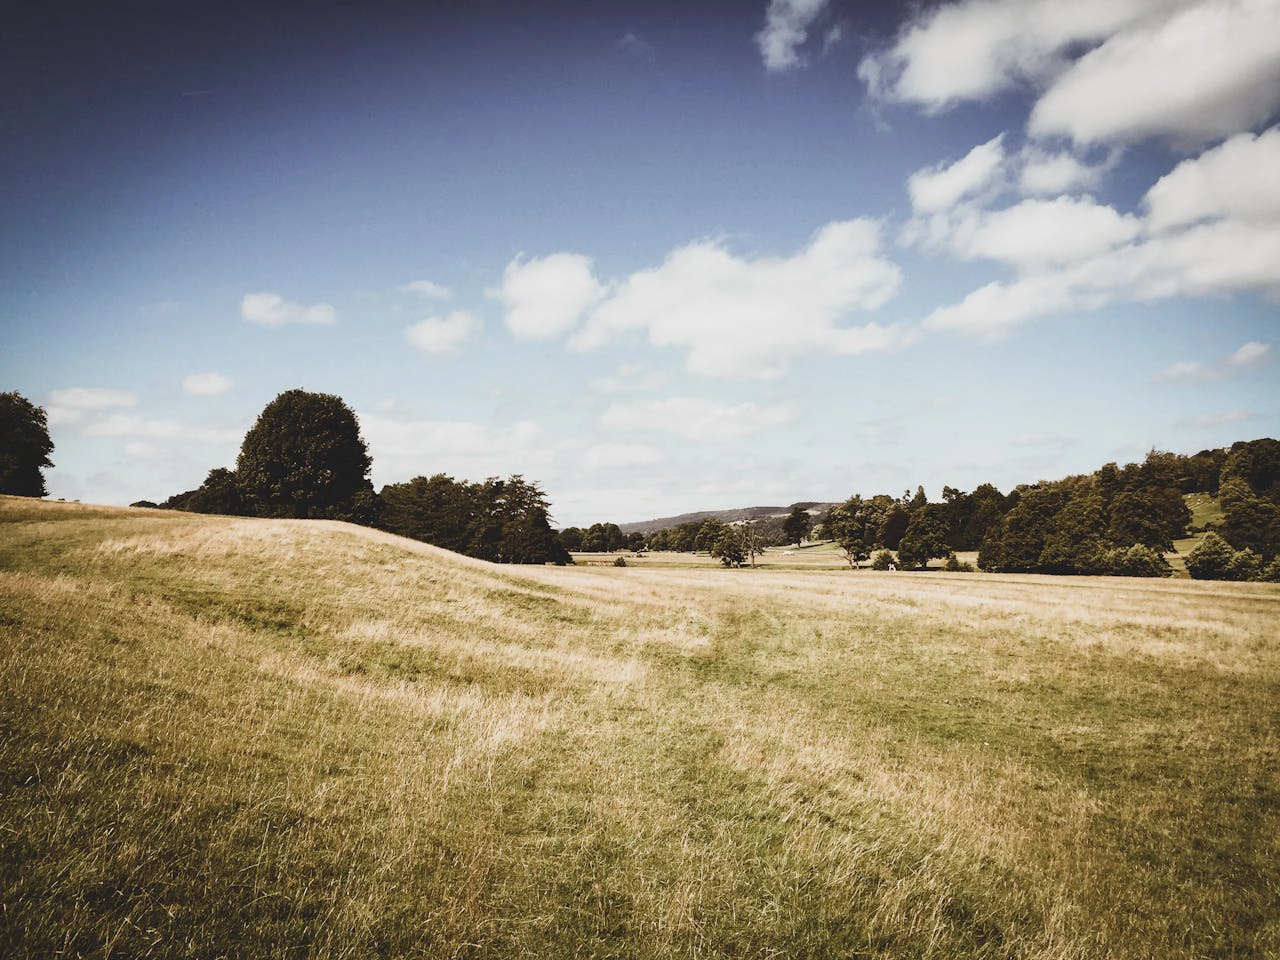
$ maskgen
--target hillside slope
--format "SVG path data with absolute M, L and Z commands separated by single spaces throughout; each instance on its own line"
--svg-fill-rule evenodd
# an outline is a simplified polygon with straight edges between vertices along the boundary
M 1280 721 L 1273 710 L 1280 682 L 1275 585 L 850 572 L 501 568 L 342 523 L 240 519 L 0 499 L 0 955 L 216 957 L 1121 957 L 1262 956 L 1280 953 Z

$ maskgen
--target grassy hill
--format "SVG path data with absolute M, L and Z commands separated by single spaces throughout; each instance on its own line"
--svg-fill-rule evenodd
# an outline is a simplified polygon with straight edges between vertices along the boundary
M 1027 957 L 1259 957 L 1280 955 L 1280 658 L 1276 585 L 803 570 L 499 568 L 342 523 L 234 519 L 0 498 L 0 955 L 7 957 Z

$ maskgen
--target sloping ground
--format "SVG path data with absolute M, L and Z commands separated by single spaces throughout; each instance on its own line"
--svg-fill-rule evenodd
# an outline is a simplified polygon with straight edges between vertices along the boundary
M 1280 955 L 1279 589 L 1272 585 L 816 571 L 499 568 L 345 524 L 231 519 L 0 499 L 0 955 L 212 957 L 1256 957 Z

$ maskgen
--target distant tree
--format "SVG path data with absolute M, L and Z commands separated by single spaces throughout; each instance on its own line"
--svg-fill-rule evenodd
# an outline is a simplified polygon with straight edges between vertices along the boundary
M 1249 549 L 1268 560 L 1280 553 L 1280 506 L 1271 500 L 1257 494 L 1240 474 L 1228 474 L 1224 469 L 1224 479 L 1220 488 L 1220 499 L 1223 511 L 1221 534 L 1231 546 L 1239 550 Z
M 354 412 L 337 396 L 295 389 L 282 393 L 265 408 L 244 439 L 237 462 L 236 472 L 247 508 L 254 516 L 316 518 L 345 517 L 355 509 L 357 494 L 373 489 L 368 478 L 371 462 Z
M 880 571 L 886 571 L 892 568 L 897 564 L 893 553 L 887 549 L 883 549 L 876 553 L 871 559 L 871 565 L 872 569 Z
M 582 546 L 584 535 L 584 531 L 577 527 L 567 527 L 559 532 L 558 536 L 561 544 L 567 552 L 578 552 L 582 550 Z
M 237 474 L 225 468 L 216 468 L 210 471 L 203 484 L 188 496 L 182 509 L 197 513 L 230 515 L 234 516 L 245 515 L 247 511 Z
M 54 466 L 48 457 L 55 447 L 49 436 L 45 411 L 16 392 L 0 393 L 0 494 L 30 497 L 43 497 L 47 494 L 42 468 Z
M 756 557 L 764 552 L 764 532 L 762 524 L 754 520 L 748 519 L 743 521 L 735 527 L 731 528 L 738 541 L 745 560 L 754 568 Z
M 945 504 L 926 504 L 913 511 L 907 528 L 899 544 L 898 557 L 904 567 L 914 566 L 924 569 L 930 559 L 949 557 L 952 552 L 947 540 L 948 528 Z
M 627 549 L 634 553 L 639 552 L 645 549 L 646 545 L 644 534 L 638 531 L 634 531 L 626 536 L 626 545 Z
M 875 540 L 871 510 L 861 496 L 856 495 L 828 510 L 823 523 L 825 537 L 834 541 L 851 569 L 855 569 L 863 562 L 868 559 Z
M 699 552 L 709 552 L 713 546 L 723 535 L 728 527 L 722 521 L 714 517 L 707 517 L 698 527 L 697 532 L 693 539 L 692 550 Z
M 418 476 L 404 483 L 390 484 L 383 487 L 380 494 L 383 505 L 382 528 L 396 534 L 436 545 L 455 552 L 468 553 L 471 543 L 471 531 L 475 510 L 470 487 L 444 474 L 437 474 L 431 477 Z
M 738 538 L 731 529 L 725 526 L 709 549 L 710 554 L 719 560 L 725 567 L 741 567 L 745 561 L 745 556 Z
M 783 530 L 786 542 L 798 545 L 807 538 L 813 526 L 813 520 L 808 511 L 799 506 L 794 506 L 783 523 Z
M 1068 499 L 1069 489 L 1065 483 L 1045 482 L 1034 486 L 1021 486 L 1015 490 L 1016 502 L 999 524 L 991 529 L 983 542 L 978 559 L 979 569 L 992 572 L 1037 572 L 1052 521 Z
M 1142 544 L 1135 544 L 1128 547 L 1117 547 L 1103 550 L 1095 555 L 1094 562 L 1097 572 L 1104 575 L 1130 577 L 1172 577 L 1172 568 L 1161 552 Z
M 1187 570 L 1193 578 L 1211 580 L 1249 580 L 1259 575 L 1262 565 L 1257 554 L 1250 550 L 1237 551 L 1223 538 L 1210 530 L 1188 555 L 1186 561 Z
M 1192 516 L 1179 490 L 1175 486 L 1163 485 L 1152 486 L 1140 485 L 1133 489 L 1123 491 L 1114 498 L 1110 510 L 1109 538 L 1114 544 L 1122 546 L 1141 544 L 1160 550 L 1172 550 L 1173 540 L 1182 536 Z
M 1280 503 L 1280 441 L 1269 438 L 1233 444 L 1226 456 L 1222 467 L 1221 476 L 1222 481 L 1232 478 L 1243 480 L 1256 495 L 1273 503 Z
M 885 548 L 892 550 L 897 549 L 910 521 L 910 514 L 905 506 L 900 503 L 891 503 L 882 515 L 876 534 L 876 542 Z
M 1059 574 L 1088 574 L 1101 573 L 1101 555 L 1107 547 L 1106 537 L 1107 521 L 1104 503 L 1094 484 L 1086 479 L 1071 491 L 1067 500 L 1048 522 L 1040 556 L 1036 568 L 1041 572 Z

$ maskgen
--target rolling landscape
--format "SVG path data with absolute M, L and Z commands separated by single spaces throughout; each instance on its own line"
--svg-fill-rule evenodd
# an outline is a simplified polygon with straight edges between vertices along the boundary
M 1265 583 L 775 568 L 498 566 L 350 523 L 223 517 L 0 498 L 0 952 L 7 957 L 1020 957 L 1267 957 L 1280 951 L 1279 649 L 1280 586 Z

